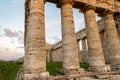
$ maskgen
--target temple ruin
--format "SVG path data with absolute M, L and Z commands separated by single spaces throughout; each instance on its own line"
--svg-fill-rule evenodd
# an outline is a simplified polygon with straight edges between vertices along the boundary
M 106 67 L 106 63 L 109 63 L 110 65 L 111 70 L 119 70 L 120 68 L 120 14 L 119 16 L 120 8 L 120 1 L 118 0 L 26 0 L 25 3 L 25 48 L 24 69 L 24 80 L 46 80 L 47 77 L 49 77 L 49 72 L 46 71 L 46 61 L 53 61 L 57 60 L 55 58 L 63 63 L 63 71 L 65 75 L 76 74 L 83 72 L 79 65 L 81 65 L 78 63 L 82 61 L 81 56 L 83 54 L 88 62 L 90 66 L 90 71 L 95 72 L 107 72 L 108 68 Z M 47 53 L 46 52 L 45 31 L 45 21 L 44 10 L 45 6 L 44 6 L 46 2 L 50 2 L 56 4 L 58 9 L 59 7 L 61 10 L 61 17 L 62 41 L 56 44 L 49 49 Z M 78 9 L 80 13 L 84 14 L 85 22 L 85 29 L 82 30 L 75 34 L 74 25 L 73 12 L 73 8 L 74 8 Z M 79 48 L 78 44 L 81 39 L 82 41 L 83 51 L 80 51 Z M 101 20 L 97 22 L 96 19 L 95 14 L 103 18 Z M 58 50 L 60 51 L 55 51 Z M 47 59 L 46 57 L 47 54 Z

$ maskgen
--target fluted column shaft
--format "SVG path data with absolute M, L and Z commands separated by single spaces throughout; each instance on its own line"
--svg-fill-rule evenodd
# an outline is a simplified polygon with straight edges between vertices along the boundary
M 84 37 L 82 40 L 82 47 L 83 51 L 86 51 L 87 49 L 86 39 Z
M 108 12 L 105 13 L 103 17 L 105 26 L 106 39 L 107 47 L 108 52 L 110 56 L 109 55 L 110 61 L 110 63 L 114 65 L 119 64 L 120 64 L 120 43 L 117 31 L 115 23 L 113 16 L 113 13 L 108 11 Z
M 82 60 L 82 56 L 80 48 L 80 44 L 78 43 L 81 41 L 77 41 L 78 47 L 78 51 L 79 59 L 80 63 Z
M 103 52 L 105 58 L 105 62 L 108 63 L 110 63 L 109 59 L 109 55 L 107 51 L 106 36 L 106 35 L 105 31 L 101 31 L 100 33 L 100 37 L 102 46 Z
M 79 41 L 77 41 L 78 48 L 78 52 L 80 52 L 80 48 Z
M 86 38 L 83 38 L 82 41 L 82 48 L 83 54 L 82 54 L 83 56 L 83 60 L 86 62 L 88 62 L 88 54 L 87 49 Z
M 114 18 L 117 29 L 118 33 L 119 41 L 120 39 L 120 14 L 119 13 L 115 13 L 117 14 L 114 14 Z
M 61 20 L 62 24 L 62 40 L 63 48 L 62 46 L 63 56 L 63 68 L 64 68 L 66 74 L 69 74 L 70 69 L 71 70 L 79 69 L 80 68 L 79 63 L 78 51 L 78 47 L 76 37 L 74 28 L 73 13 L 72 4 L 68 2 L 70 1 L 68 0 L 69 1 L 63 0 L 62 0 L 63 4 L 62 2 L 61 9 L 61 16 L 62 22 Z M 68 70 L 68 73 L 66 73 L 67 72 Z M 64 2 L 65 1 L 67 2 Z
M 102 50 L 100 39 L 99 33 L 96 20 L 95 13 L 95 8 L 91 6 L 86 6 L 84 12 L 85 19 L 86 31 L 87 35 L 88 49 L 88 59 L 90 66 L 91 71 L 106 71 L 105 63 Z
M 44 17 L 44 0 L 29 0 L 29 11 L 30 9 L 28 19 L 28 24 L 26 28 L 26 39 L 25 54 L 24 68 L 25 78 L 24 80 L 33 80 L 31 79 L 36 78 L 38 80 L 38 76 L 41 75 L 39 74 L 46 71 L 46 51 L 45 36 L 45 32 Z
M 50 62 L 50 50 L 47 50 L 46 53 L 46 62 Z
M 120 41 L 120 23 L 118 26 L 118 35 Z

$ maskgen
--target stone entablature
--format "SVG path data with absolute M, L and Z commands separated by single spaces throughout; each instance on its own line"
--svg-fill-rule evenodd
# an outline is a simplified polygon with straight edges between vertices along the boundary
M 115 12 L 120 12 L 120 8 L 119 4 L 120 6 L 120 1 L 116 0 L 73 0 L 74 2 L 74 8 L 78 8 L 79 10 L 80 6 L 82 9 L 84 5 L 87 4 L 91 5 L 97 8 L 96 11 L 99 12 L 102 10 L 109 10 Z M 50 2 L 58 4 L 59 0 L 46 0 L 47 3 L 47 1 Z

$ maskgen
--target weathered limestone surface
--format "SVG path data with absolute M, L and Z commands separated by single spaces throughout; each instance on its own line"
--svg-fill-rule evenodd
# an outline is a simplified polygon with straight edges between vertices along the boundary
M 85 28 L 81 30 L 76 33 L 76 35 L 77 41 L 82 40 L 84 38 L 86 38 L 86 29 Z M 97 24 L 99 28 L 99 32 L 103 31 L 104 27 L 104 24 L 102 19 L 98 21 L 97 20 Z M 55 49 L 61 47 L 62 47 L 62 41 L 59 42 L 54 45 L 53 44 L 53 49 Z
M 62 41 L 61 41 L 55 44 L 55 45 L 53 45 L 53 54 L 55 55 L 52 58 L 54 61 L 61 61 L 62 60 L 62 57 L 59 57 L 59 59 L 57 59 L 55 57 L 58 56 L 59 54 L 62 54 L 62 52 L 59 49 L 61 49 L 62 48 Z M 77 38 L 77 41 L 84 39 L 86 37 L 86 29 L 85 28 L 81 30 L 76 33 L 76 38 Z M 102 39 L 104 37 L 102 36 L 103 34 L 101 34 L 102 31 L 104 31 L 104 22 L 102 18 L 101 20 L 97 21 L 97 24 L 99 28 L 99 34 L 100 34 L 100 37 Z M 84 58 L 85 61 L 87 60 L 87 55 L 86 55 L 88 51 L 86 51 L 84 52 L 84 51 L 81 51 L 82 57 Z M 107 54 L 107 50 L 106 50 L 106 53 L 103 54 L 106 55 L 105 60 L 106 60 L 106 63 L 109 63 L 109 59 L 107 55 L 109 55 L 109 53 Z M 115 21 L 118 26 L 120 24 L 120 20 L 119 20 L 120 18 L 118 19 L 118 16 L 115 17 Z M 103 41 L 104 39 L 102 41 L 103 43 L 102 44 L 106 41 Z M 103 48 L 103 52 L 105 52 Z M 58 50 L 56 51 L 56 50 Z M 120 35 L 119 35 L 120 36 Z M 105 36 L 104 36 L 105 37 Z M 120 38 L 120 37 L 119 37 Z M 55 53 L 54 53 L 55 52 Z
M 53 49 L 52 54 L 52 62 L 62 62 L 62 46 L 61 48 Z
M 85 20 L 86 30 L 87 35 L 88 49 L 88 60 L 90 61 L 88 61 L 90 65 L 90 69 L 93 71 L 107 71 L 105 65 L 105 63 L 102 50 L 100 39 L 99 33 L 96 20 L 95 13 L 95 8 L 91 6 L 87 6 L 85 7 L 86 9 L 84 11 Z
M 86 38 L 83 38 L 82 41 L 82 50 L 85 51 L 87 50 Z
M 34 80 L 31 78 L 35 78 L 35 76 L 37 80 L 37 76 L 41 76 L 39 75 L 43 73 L 41 72 L 46 72 L 46 50 L 45 37 L 45 33 L 44 18 L 44 0 L 29 0 L 28 4 L 29 3 L 28 7 L 29 5 L 29 11 L 30 9 L 28 19 L 28 24 L 26 28 L 26 38 L 25 53 L 24 68 L 25 75 L 24 76 L 24 80 Z M 29 79 L 30 78 L 32 79 Z
M 61 14 L 62 18 L 61 16 L 62 22 L 62 51 L 63 55 L 62 53 L 63 57 L 63 67 L 65 74 L 69 74 L 71 73 L 70 70 L 76 70 L 80 68 L 79 64 L 78 49 L 76 37 L 74 27 L 73 15 L 72 2 L 69 1 L 71 0 L 62 0 L 61 3 Z
M 109 53 L 110 62 L 113 66 L 114 65 L 120 64 L 120 44 L 119 46 L 120 43 L 117 31 L 115 23 L 113 16 L 113 13 L 108 11 L 108 12 L 105 13 L 103 17 L 105 24 L 104 22 L 105 26 L 106 40 L 108 53 Z
M 109 58 L 109 52 L 108 54 L 107 50 L 106 37 L 105 35 L 107 34 L 104 32 L 104 30 L 100 32 L 100 38 L 101 42 L 104 55 L 105 59 L 105 63 L 110 63 Z
M 119 4 L 120 6 L 120 2 L 117 0 L 74 0 L 78 2 L 86 3 L 95 7 L 100 7 L 97 9 L 102 8 L 113 11 L 118 11 L 120 8 Z
M 81 59 L 79 59 L 79 54 L 80 56 L 82 52 L 87 53 L 88 57 L 87 61 L 89 62 L 91 71 L 95 71 L 99 72 L 103 71 L 107 71 L 107 69 L 105 65 L 105 60 L 106 60 L 106 63 L 109 62 L 111 63 L 113 68 L 119 68 L 120 70 L 120 40 L 118 36 L 119 33 L 120 35 L 120 27 L 119 23 L 116 24 L 115 24 L 112 11 L 113 12 L 120 12 L 120 1 L 118 0 L 26 0 L 25 7 L 25 35 L 25 50 L 24 69 L 24 80 L 46 80 L 49 75 L 49 74 L 46 70 L 46 57 L 48 62 L 53 60 L 50 59 L 55 56 L 56 60 L 58 58 L 58 61 L 62 59 L 64 72 L 66 74 L 72 74 L 81 72 L 80 66 L 79 65 L 79 61 L 81 61 Z M 59 45 L 51 47 L 52 48 L 48 49 L 46 54 L 45 34 L 44 15 L 44 5 L 46 1 L 52 2 L 57 4 L 57 6 L 61 8 L 62 32 L 62 42 L 59 43 Z M 74 25 L 73 16 L 73 12 L 72 7 L 77 8 L 83 10 L 85 17 L 86 30 L 84 29 L 75 35 Z M 109 11 L 111 12 L 106 12 L 103 17 L 103 19 L 105 26 L 103 24 L 102 27 L 98 29 L 95 17 L 95 13 L 97 13 L 101 14 L 100 12 L 105 10 L 106 11 L 110 10 Z M 77 42 L 77 40 L 84 39 L 87 35 L 88 49 L 88 53 L 86 50 L 86 45 L 83 40 L 83 51 L 80 51 Z M 104 29 L 105 32 L 104 35 L 101 31 Z M 104 61 L 103 52 L 106 58 Z M 102 46 L 100 42 L 100 37 L 102 37 L 101 38 Z M 56 55 L 57 52 L 60 52 L 58 56 L 58 54 Z M 101 33 L 99 37 L 99 32 L 101 32 Z M 51 53 L 53 49 L 54 49 L 53 53 Z M 117 20 L 120 22 L 118 17 Z M 106 53 L 106 49 L 108 50 Z M 117 25 L 117 29 L 116 30 L 116 27 Z M 118 28 L 118 34 L 117 31 Z M 59 58 L 59 57 L 61 57 L 63 58 Z M 103 47 L 103 51 L 102 50 Z
M 114 14 L 114 18 L 117 29 L 119 38 L 120 41 L 120 14 L 116 14 L 115 16 Z
M 115 11 L 116 12 L 120 12 L 120 1 L 118 0 L 73 0 L 75 5 L 74 4 L 74 8 L 80 9 L 79 8 L 81 7 L 82 9 L 84 4 L 88 4 L 93 6 L 96 7 L 96 12 L 101 12 L 101 11 L 106 9 L 107 10 Z M 58 0 L 46 0 L 46 1 L 58 4 L 59 3 Z
M 79 42 L 81 41 L 77 41 L 78 49 L 78 54 L 80 51 L 80 43 Z
M 86 29 L 85 28 L 81 30 L 76 33 L 76 35 L 77 41 L 82 40 L 84 38 L 86 38 Z M 97 20 L 97 24 L 99 28 L 99 32 L 103 31 L 104 27 L 104 24 L 102 19 L 98 21 Z M 55 49 L 61 47 L 62 47 L 62 41 L 59 42 L 54 45 L 53 44 L 53 49 Z
M 27 4 L 30 2 L 25 1 L 25 19 L 24 23 L 25 21 L 24 27 L 25 25 L 24 36 L 24 47 L 26 44 L 26 34 L 27 36 L 26 31 L 27 33 L 26 29 L 27 31 L 28 21 L 29 11 L 29 7 L 31 7 Z
M 83 55 L 82 53 L 83 59 L 83 61 L 88 62 L 88 56 L 87 52 L 88 54 L 87 50 L 88 52 L 87 47 L 86 38 L 83 38 L 82 41 L 82 51 Z
M 53 49 L 56 49 L 62 47 L 62 41 L 59 42 L 53 45 Z
M 82 56 L 80 48 L 80 43 L 79 42 L 81 41 L 77 41 L 78 49 L 78 55 L 80 63 L 82 60 Z
M 46 61 L 49 62 L 51 61 L 52 49 L 53 45 L 47 44 L 46 45 Z

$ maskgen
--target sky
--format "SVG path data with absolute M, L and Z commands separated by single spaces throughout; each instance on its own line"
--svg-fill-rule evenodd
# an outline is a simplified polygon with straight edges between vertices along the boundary
M 55 4 L 49 3 L 47 2 L 45 5 L 45 21 L 46 25 L 45 23 L 46 33 L 46 41 L 51 44 L 53 44 L 61 40 L 62 39 L 61 34 L 61 12 L 60 8 L 57 8 Z M 78 12 L 80 11 L 77 9 L 73 9 L 73 13 L 75 26 L 75 30 L 76 32 L 79 31 L 79 30 L 84 28 L 84 15 Z
M 14 51 L 18 50 L 17 51 L 22 53 L 23 55 L 24 53 L 24 0 L 1 0 L 0 5 L 0 48 L 6 48 L 10 50 L 10 51 Z M 54 44 L 62 39 L 61 36 L 61 15 L 60 8 L 57 8 L 55 4 L 50 3 L 46 2 L 45 5 L 45 24 L 46 38 L 46 42 L 50 44 Z M 84 16 L 81 12 L 80 14 L 78 9 L 73 9 L 73 11 L 75 30 L 76 32 L 84 28 Z
M 23 41 L 24 23 L 24 3 L 23 5 L 24 1 L 22 0 L 1 0 L 0 7 L 0 47 L 4 47 L 12 49 L 23 46 L 23 42 L 24 43 Z
M 9 59 L 14 58 L 15 60 L 15 57 L 23 56 L 24 52 L 23 43 L 24 45 L 24 0 L 1 0 L 0 5 L 0 60 L 3 59 Z

